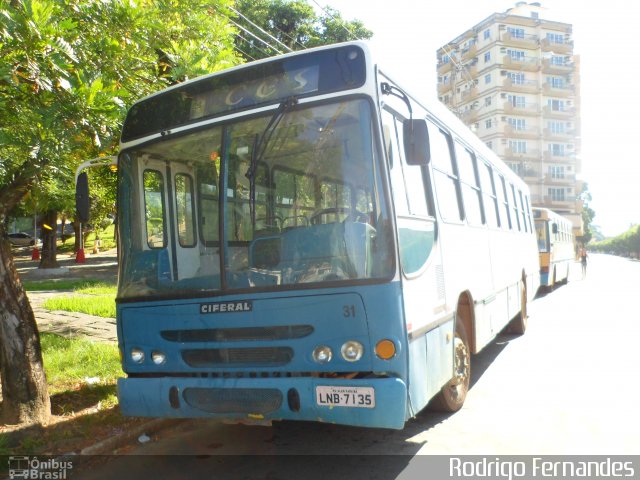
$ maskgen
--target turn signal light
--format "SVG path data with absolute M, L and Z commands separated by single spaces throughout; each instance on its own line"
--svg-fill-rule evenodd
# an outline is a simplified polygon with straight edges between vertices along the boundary
M 387 339 L 385 339 L 378 342 L 375 347 L 375 352 L 378 357 L 384 360 L 388 360 L 394 357 L 396 353 L 396 348 L 394 342 Z

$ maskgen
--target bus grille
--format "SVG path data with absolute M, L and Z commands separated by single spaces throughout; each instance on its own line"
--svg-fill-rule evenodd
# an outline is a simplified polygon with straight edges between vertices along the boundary
M 212 349 L 200 349 L 184 350 L 182 353 L 182 358 L 189 366 L 199 368 L 226 366 L 259 367 L 283 366 L 289 363 L 293 357 L 293 350 L 288 347 L 261 347 L 257 348 L 234 348 Z
M 253 327 L 237 328 L 226 328 L 204 329 L 182 330 L 166 330 L 161 332 L 161 335 L 165 340 L 175 342 L 216 342 L 239 341 L 262 341 L 285 340 L 302 338 L 312 334 L 314 330 L 313 326 L 309 325 L 294 325 L 290 326 Z
M 264 414 L 272 412 L 278 409 L 282 405 L 283 397 L 282 393 L 276 389 L 261 389 L 239 388 L 230 389 L 216 388 L 186 388 L 183 393 L 183 397 L 187 404 L 194 408 L 211 413 L 229 414 L 234 413 L 251 413 Z

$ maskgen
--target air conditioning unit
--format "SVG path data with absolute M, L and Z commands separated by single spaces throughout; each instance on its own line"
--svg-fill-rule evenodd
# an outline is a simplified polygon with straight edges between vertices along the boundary
M 508 141 L 507 139 L 501 139 L 501 144 L 505 145 L 509 142 Z
M 508 70 L 501 70 L 500 72 L 501 76 L 506 76 L 508 72 L 506 71 Z
M 501 93 L 501 98 L 507 98 L 507 94 L 505 93 Z

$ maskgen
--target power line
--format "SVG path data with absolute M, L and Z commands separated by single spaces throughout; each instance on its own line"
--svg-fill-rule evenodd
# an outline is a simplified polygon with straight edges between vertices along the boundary
M 258 29 L 261 32 L 265 34 L 270 38 L 278 43 L 287 49 L 291 52 L 293 51 L 291 48 L 263 29 L 259 26 L 254 23 L 241 13 L 233 8 L 234 7 L 228 7 L 230 10 L 234 12 L 254 27 Z
M 265 57 L 269 57 L 270 53 L 264 50 L 258 46 L 254 44 L 252 44 L 250 40 L 247 39 L 239 33 L 238 32 L 237 36 L 249 45 L 261 52 Z
M 326 7 L 322 7 L 316 0 L 312 0 L 326 15 L 330 16 L 333 20 L 337 22 L 336 17 L 329 12 Z M 340 26 L 346 31 L 349 36 L 355 38 L 353 39 L 359 40 L 352 32 L 347 29 L 344 22 L 340 22 Z
M 275 47 L 259 37 L 236 22 L 227 15 L 219 10 L 218 11 L 218 12 L 225 16 L 229 22 L 230 22 L 252 37 L 256 39 L 279 54 L 283 53 Z

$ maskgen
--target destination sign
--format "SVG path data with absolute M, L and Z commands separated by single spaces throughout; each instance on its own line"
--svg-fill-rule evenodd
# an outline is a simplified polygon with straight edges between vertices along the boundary
M 293 96 L 298 98 L 335 92 L 361 87 L 366 81 L 366 65 L 364 51 L 354 44 L 282 57 L 214 74 L 171 88 L 142 100 L 133 105 L 128 113 L 123 126 L 121 141 L 125 142 L 156 133 L 169 132 L 174 128 L 204 119 L 266 105 L 280 103 Z

